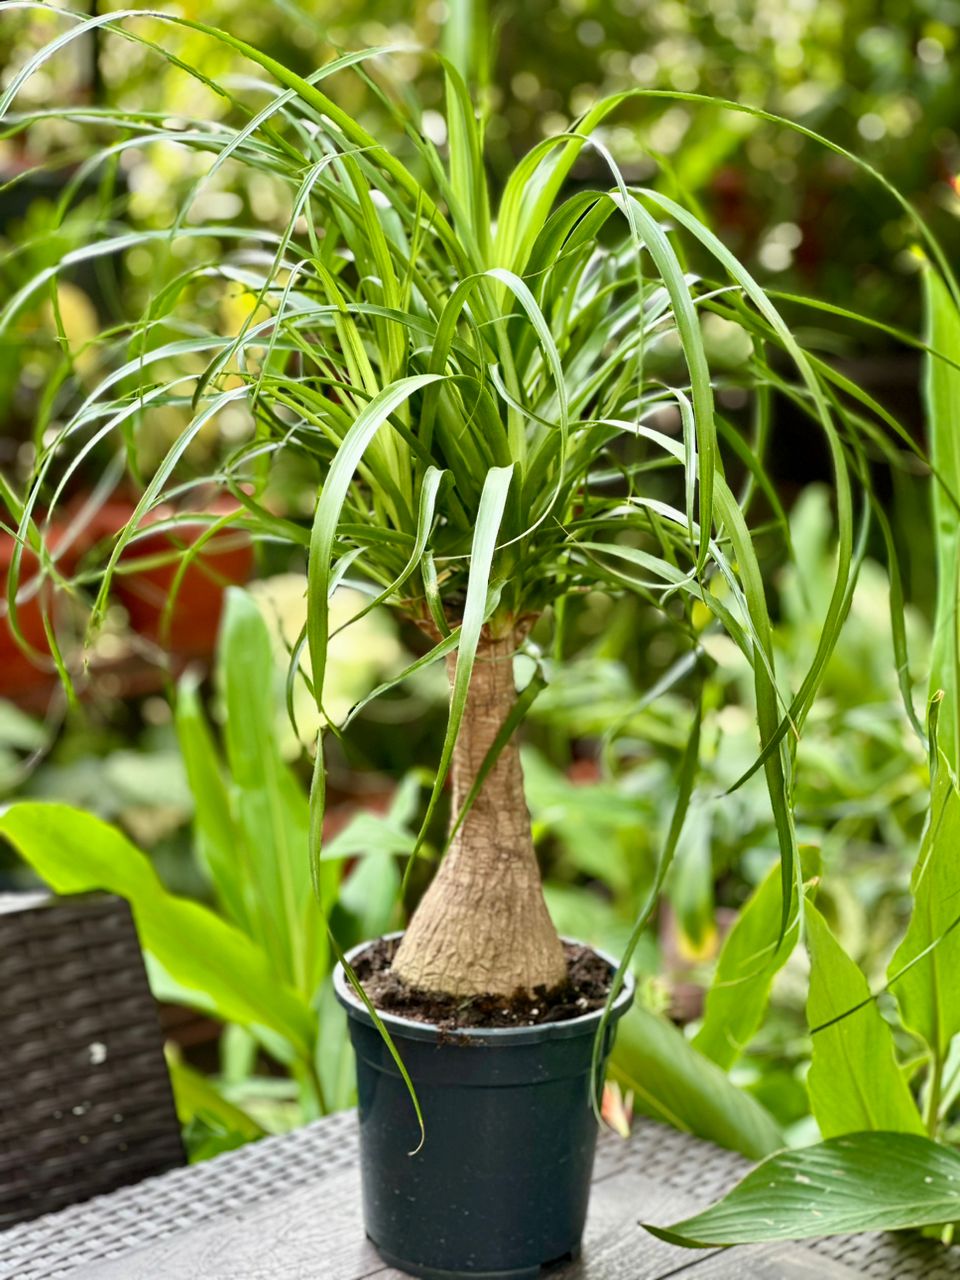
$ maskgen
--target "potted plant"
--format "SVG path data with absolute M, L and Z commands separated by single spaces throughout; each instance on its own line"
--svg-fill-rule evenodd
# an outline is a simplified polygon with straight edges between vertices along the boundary
M 195 229 L 186 222 L 193 189 L 169 238 L 215 235 L 226 245 L 216 261 L 198 260 L 177 283 L 190 322 L 176 326 L 169 287 L 162 332 L 151 308 L 137 327 L 138 355 L 110 373 L 41 457 L 37 493 L 63 447 L 89 423 L 124 422 L 155 395 L 184 409 L 187 423 L 112 549 L 93 608 L 96 619 L 126 546 L 165 497 L 185 448 L 203 425 L 240 399 L 251 407 L 258 433 L 221 467 L 251 534 L 307 544 L 309 609 L 305 637 L 313 689 L 322 712 L 331 593 L 347 573 L 381 603 L 415 620 L 427 650 L 403 675 L 444 660 L 451 684 L 448 727 L 415 854 L 420 850 L 451 780 L 449 846 L 405 933 L 349 955 L 337 981 L 357 1049 L 367 1231 L 386 1259 L 419 1276 L 534 1276 L 542 1264 L 578 1250 L 596 1132 L 590 1099 L 615 1023 L 632 996 L 625 956 L 619 967 L 557 937 L 543 899 L 514 731 L 544 679 L 543 643 L 562 657 L 565 613 L 587 591 L 634 592 L 687 629 L 693 666 L 704 630 L 723 627 L 749 660 L 754 674 L 760 754 L 781 844 L 783 929 L 797 903 L 798 862 L 790 808 L 791 741 L 808 710 L 845 613 L 856 559 L 849 467 L 861 468 L 858 413 L 848 412 L 826 366 L 805 355 L 771 300 L 693 212 L 658 191 L 629 184 L 606 146 L 602 126 L 621 99 L 602 100 L 567 132 L 542 141 L 493 189 L 484 161 L 482 117 L 457 69 L 444 62 L 445 111 L 425 111 L 408 95 L 395 98 L 370 77 L 379 51 L 347 54 L 305 79 L 229 34 L 186 19 L 166 17 L 250 59 L 283 87 L 242 123 L 143 119 L 119 109 L 99 115 L 96 127 L 119 126 L 118 149 L 170 142 L 216 155 L 208 180 L 229 161 L 276 183 L 290 210 L 280 230 L 248 224 Z M 773 539 L 783 516 L 763 466 L 774 386 L 823 431 L 835 471 L 837 572 L 813 665 L 795 694 L 779 689 L 756 530 Z M 269 461 L 290 452 L 314 466 L 318 492 L 309 536 L 263 501 Z M 219 274 L 250 291 L 249 318 L 227 334 L 195 307 L 194 285 Z M 338 105 L 323 81 L 359 69 L 386 124 L 375 136 Z M 679 831 L 697 760 L 696 723 L 679 780 L 676 812 L 649 897 L 654 901 Z M 564 197 L 566 182 L 586 147 L 601 156 L 610 184 Z M 322 891 L 323 740 L 314 762 L 312 864 Z M 754 396 L 752 423 L 717 399 L 717 386 Z M 157 382 L 153 368 L 201 355 L 204 369 Z M 524 649 L 541 671 L 518 694 L 513 658 Z M 711 347 L 719 332 L 738 354 L 712 370 Z M 127 244 L 154 244 L 157 231 L 126 231 Z M 689 250 L 715 279 L 692 274 L 683 255 Z M 23 537 L 32 533 L 30 501 L 22 512 Z M 110 251 L 108 236 L 86 256 Z M 126 38 L 146 39 L 127 20 Z

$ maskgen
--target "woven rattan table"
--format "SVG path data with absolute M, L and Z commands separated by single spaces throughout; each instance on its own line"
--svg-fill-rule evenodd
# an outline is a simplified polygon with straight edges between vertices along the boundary
M 400 1273 L 386 1267 L 364 1237 L 361 1222 L 355 1114 L 345 1113 L 317 1122 L 290 1136 L 269 1139 L 189 1168 L 182 1168 L 0 1233 L 0 1278 L 8 1280 L 286 1280 L 399 1280 Z M 628 1142 L 605 1134 L 599 1144 L 590 1214 L 582 1259 L 551 1270 L 548 1280 L 645 1280 L 682 1274 L 687 1280 L 795 1280 L 830 1280 L 857 1276 L 889 1280 L 960 1278 L 960 1250 L 944 1250 L 925 1240 L 876 1235 L 827 1240 L 810 1245 L 757 1246 L 744 1249 L 690 1252 L 666 1245 L 642 1231 L 638 1219 L 668 1223 L 725 1190 L 747 1166 L 740 1157 L 664 1127 L 643 1122 Z

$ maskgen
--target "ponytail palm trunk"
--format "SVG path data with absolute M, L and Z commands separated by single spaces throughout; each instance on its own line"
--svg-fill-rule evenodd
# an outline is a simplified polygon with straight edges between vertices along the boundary
M 425 990 L 465 996 L 489 993 L 504 995 L 558 986 L 567 975 L 563 950 L 545 905 L 524 792 L 522 766 L 515 738 L 504 746 L 460 826 L 455 829 L 449 850 L 412 919 L 392 965 L 395 971 L 410 984 Z M 496 738 L 517 700 L 512 666 L 519 635 L 512 629 L 505 634 L 481 637 L 472 673 L 466 709 L 451 762 L 451 824 L 455 824 Z M 446 659 L 452 684 L 455 677 L 455 658 Z

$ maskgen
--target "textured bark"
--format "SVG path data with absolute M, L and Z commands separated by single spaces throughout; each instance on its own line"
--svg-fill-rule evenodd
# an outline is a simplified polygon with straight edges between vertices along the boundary
M 392 965 L 406 982 L 428 991 L 467 996 L 489 993 L 507 995 L 541 986 L 552 987 L 566 978 L 563 949 L 546 908 L 531 833 L 518 746 L 513 738 L 504 748 L 413 917 Z M 452 822 L 459 812 L 489 748 L 516 700 L 512 661 L 517 645 L 516 634 L 498 638 L 484 637 L 477 654 L 465 714 L 452 761 Z M 448 657 L 448 674 L 453 678 L 455 655 Z

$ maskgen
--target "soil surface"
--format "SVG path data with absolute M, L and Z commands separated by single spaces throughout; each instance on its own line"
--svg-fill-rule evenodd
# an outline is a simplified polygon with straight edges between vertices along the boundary
M 572 1019 L 603 1007 L 610 990 L 613 971 L 609 963 L 587 947 L 564 943 L 568 972 L 567 980 L 549 991 L 541 987 L 532 994 L 519 990 L 511 997 L 492 995 L 461 997 L 423 991 L 410 986 L 390 969 L 400 939 L 380 939 L 368 946 L 354 961 L 354 969 L 372 1003 L 380 1011 L 439 1026 L 445 1030 L 529 1026 Z

